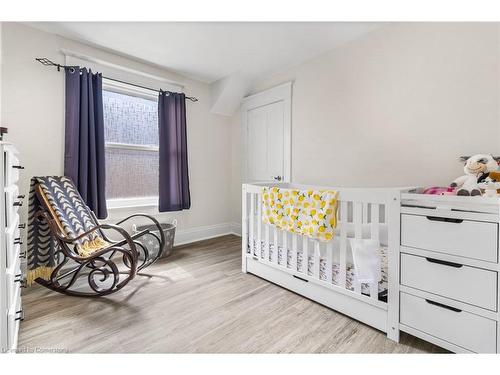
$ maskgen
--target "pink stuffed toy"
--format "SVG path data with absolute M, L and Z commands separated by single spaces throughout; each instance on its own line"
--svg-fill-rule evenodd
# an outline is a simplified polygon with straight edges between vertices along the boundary
M 455 189 L 452 187 L 431 187 L 424 190 L 423 194 L 440 195 L 456 195 Z

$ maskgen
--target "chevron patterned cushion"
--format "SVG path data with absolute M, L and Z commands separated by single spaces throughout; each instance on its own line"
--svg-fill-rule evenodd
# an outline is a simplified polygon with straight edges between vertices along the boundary
M 52 216 L 58 225 L 62 233 L 71 238 L 76 237 L 90 230 L 98 225 L 70 178 L 63 176 L 48 176 L 44 177 L 35 177 L 43 192 L 45 203 L 49 208 Z M 101 231 L 96 231 L 77 241 L 76 245 L 77 251 L 81 256 L 87 256 L 109 245 L 102 237 Z

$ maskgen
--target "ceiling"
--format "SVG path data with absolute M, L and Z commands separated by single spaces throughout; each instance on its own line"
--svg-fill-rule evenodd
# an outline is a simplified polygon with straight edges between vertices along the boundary
M 39 29 L 155 64 L 195 79 L 210 83 L 236 73 L 245 75 L 251 78 L 259 78 L 305 61 L 361 36 L 377 28 L 380 24 L 351 22 L 309 23 L 302 22 L 290 23 L 224 23 L 130 22 L 37 22 L 29 25 Z

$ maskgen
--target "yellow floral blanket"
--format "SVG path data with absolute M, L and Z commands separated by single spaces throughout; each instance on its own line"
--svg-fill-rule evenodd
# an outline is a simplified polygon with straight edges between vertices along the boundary
M 330 241 L 334 236 L 335 230 L 337 223 L 337 200 L 338 192 L 331 190 L 310 190 L 306 191 L 273 187 L 264 187 L 262 190 L 262 219 L 263 223 L 273 225 L 282 230 L 303 235 L 322 241 Z

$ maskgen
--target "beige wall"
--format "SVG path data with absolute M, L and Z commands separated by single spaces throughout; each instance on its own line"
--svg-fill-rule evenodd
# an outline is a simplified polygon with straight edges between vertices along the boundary
M 252 94 L 290 80 L 294 80 L 292 110 L 292 182 L 344 186 L 382 186 L 437 185 L 447 184 L 462 172 L 457 156 L 475 153 L 500 153 L 499 110 L 499 24 L 449 24 L 414 23 L 410 24 L 389 24 L 361 38 L 308 62 L 260 82 L 253 87 Z M 233 173 L 232 200 L 239 201 L 241 180 L 237 173 Z M 233 145 L 240 142 L 239 116 L 237 115 L 232 133 Z M 240 204 L 233 204 L 233 221 L 240 221 Z M 239 160 L 233 160 L 233 166 L 239 165 Z M 239 158 L 239 153 L 235 152 L 232 157 Z
M 176 217 L 179 221 L 179 230 L 184 231 L 229 222 L 230 208 L 226 199 L 229 193 L 230 183 L 230 163 L 229 152 L 230 142 L 229 119 L 223 116 L 209 114 L 209 90 L 206 84 L 187 79 L 164 70 L 104 52 L 100 50 L 19 24 L 11 23 L 4 23 L 3 33 L 2 100 L 2 121 L 9 126 L 8 140 L 16 144 L 20 152 L 22 162 L 25 167 L 20 184 L 21 192 L 27 194 L 30 176 L 39 175 L 63 174 L 64 118 L 64 75 L 55 69 L 44 67 L 34 61 L 35 57 L 46 57 L 58 62 L 64 63 L 64 57 L 60 50 L 64 48 L 90 55 L 120 65 L 184 83 L 186 92 L 199 98 L 198 103 L 188 103 L 187 121 L 188 125 L 188 143 L 192 206 L 190 210 L 172 214 L 162 214 L 162 217 Z M 111 221 L 138 209 L 111 211 Z M 153 208 L 145 209 L 138 210 L 154 213 Z M 26 207 L 22 212 L 25 218 Z

